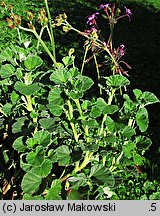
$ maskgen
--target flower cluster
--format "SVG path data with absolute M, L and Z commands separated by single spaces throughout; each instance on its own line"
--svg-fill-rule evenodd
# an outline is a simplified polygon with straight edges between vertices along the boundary
M 42 8 L 39 12 L 38 17 L 38 21 L 42 24 L 40 25 L 44 26 L 48 23 L 48 19 L 46 15 L 46 12 L 44 8 Z
M 124 5 L 125 13 L 124 11 L 121 15 L 121 11 L 120 9 L 115 7 L 115 4 L 112 5 L 112 7 L 110 7 L 110 4 L 101 4 L 99 8 L 100 11 L 102 8 L 105 13 L 105 16 L 109 21 L 110 24 L 115 24 L 118 22 L 116 21 L 124 17 L 128 17 L 129 19 L 130 22 L 131 20 L 132 13 L 130 9 L 125 6 Z
M 5 8 L 6 8 L 6 5 L 4 1 L 2 1 L 1 4 L 2 7 Z
M 34 15 L 32 11 L 27 11 L 27 19 L 30 21 L 32 21 L 34 17 Z
M 53 25 L 53 27 L 57 26 L 61 26 L 63 22 L 64 24 L 67 19 L 67 16 L 64 12 L 63 14 L 59 14 L 56 18 L 55 21 L 52 21 Z
M 125 54 L 125 47 L 122 43 L 118 48 L 113 48 L 112 40 L 113 34 L 113 27 L 117 22 L 120 19 L 124 17 L 128 17 L 130 21 L 131 19 L 131 14 L 132 16 L 131 10 L 124 6 L 124 11 L 121 11 L 118 7 L 117 9 L 115 3 L 113 4 L 105 3 L 107 4 L 101 4 L 99 8 L 99 12 L 97 12 L 87 17 L 87 19 L 86 23 L 89 29 L 85 30 L 85 34 L 90 37 L 91 42 L 91 46 L 90 47 L 93 52 L 94 55 L 105 50 L 109 53 L 110 59 L 113 64 L 113 68 L 115 73 L 123 74 L 127 74 L 129 72 L 126 70 L 124 70 L 120 64 L 124 64 L 128 69 L 132 69 L 131 68 L 126 62 L 120 60 Z M 98 32 L 99 33 L 97 21 L 98 16 L 101 14 L 101 10 L 103 10 L 103 17 L 107 19 L 109 23 L 110 27 L 110 35 L 108 39 L 109 40 L 104 39 L 103 38 L 101 42 L 98 38 L 99 38 Z M 105 62 L 99 65 L 104 65 L 107 63 Z M 93 57 L 89 57 L 87 61 L 91 59 Z
M 131 69 L 131 68 L 125 61 L 121 61 L 121 59 L 125 54 L 125 48 L 124 44 L 121 44 L 117 49 L 113 49 L 112 54 L 113 55 L 115 59 L 118 64 L 116 68 L 115 69 L 115 73 L 122 74 L 122 73 L 126 75 L 128 75 L 128 70 L 124 70 L 124 68 L 120 65 L 123 64 L 124 64 L 126 68 Z
M 15 28 L 19 26 L 20 26 L 21 22 L 22 16 L 16 15 L 13 13 L 11 13 L 11 17 L 9 18 L 7 18 L 8 26 L 9 27 L 14 29 Z

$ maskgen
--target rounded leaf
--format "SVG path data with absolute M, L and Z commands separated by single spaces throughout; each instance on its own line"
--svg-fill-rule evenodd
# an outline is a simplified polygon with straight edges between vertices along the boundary
M 130 82 L 126 77 L 119 75 L 113 75 L 109 77 L 106 77 L 106 84 L 110 87 L 117 89 L 119 88 L 130 84 Z
M 43 63 L 42 59 L 38 56 L 28 56 L 26 60 L 24 62 L 25 67 L 29 70 L 34 70 L 38 67 L 41 66 L 42 62 Z
M 26 173 L 23 178 L 21 185 L 23 192 L 28 194 L 30 195 L 37 191 L 37 190 L 39 187 L 42 181 L 42 177 L 38 175 L 37 176 L 34 172 L 30 171 Z

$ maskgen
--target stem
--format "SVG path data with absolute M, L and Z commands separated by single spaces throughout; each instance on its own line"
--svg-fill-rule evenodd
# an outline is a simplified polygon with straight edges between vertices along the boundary
M 109 41 L 111 49 L 112 51 L 113 45 L 113 39 L 112 41 L 113 37 L 114 24 L 110 24 L 110 32 Z
M 87 151 L 86 152 L 84 159 L 84 160 L 81 165 L 80 165 L 78 170 L 77 171 L 77 172 L 80 171 L 87 166 L 87 165 L 90 161 L 91 158 L 93 154 L 93 152 Z
M 17 30 L 20 43 L 22 41 L 21 38 L 20 32 L 18 27 Z
M 110 168 L 110 171 L 114 171 L 117 167 L 117 166 L 119 163 L 119 162 L 121 159 L 123 155 L 123 150 L 122 150 L 118 158 L 117 158 L 115 162 L 114 163 L 115 157 L 113 159 L 112 164 Z M 134 122 L 134 121 L 135 120 L 130 118 L 128 122 L 128 126 L 132 127 L 133 128 L 132 126 Z M 123 145 L 127 145 L 128 141 L 129 140 L 126 140 Z
M 48 6 L 48 2 L 49 1 L 45 0 L 45 3 L 48 16 L 49 21 L 50 33 L 50 38 L 52 47 L 53 55 L 55 59 L 56 62 L 56 60 L 55 45 L 54 37 L 52 25 L 50 11 Z
M 83 116 L 83 112 L 81 108 L 81 106 L 79 100 L 80 99 L 74 99 L 74 103 L 75 102 L 79 112 L 81 116 Z
M 134 119 L 132 118 L 130 118 L 128 122 L 128 126 L 132 127 L 133 125 Z
M 68 26 L 69 24 L 71 27 L 71 29 L 75 31 L 79 34 L 85 37 L 90 40 L 92 40 L 90 39 L 94 40 L 94 44 L 98 47 L 104 50 L 108 53 L 116 67 L 118 66 L 118 64 L 113 56 L 107 47 L 108 46 L 104 46 L 102 42 L 103 41 L 101 41 L 97 39 L 95 41 L 94 37 L 93 39 L 86 34 L 81 32 L 81 31 L 78 30 L 71 26 L 66 20 L 66 23 L 63 23 L 63 24 Z
M 81 108 L 81 106 L 79 100 L 80 99 L 76 99 L 74 100 L 75 102 L 81 117 L 82 117 L 83 120 L 84 115 L 83 117 L 83 112 Z M 89 143 L 90 142 L 89 133 L 88 126 L 83 126 L 86 138 L 86 142 Z
M 84 67 L 86 57 L 89 47 L 89 45 L 87 45 L 85 51 L 83 60 L 82 64 L 81 73 L 82 75 Z
M 93 55 L 96 67 L 98 78 L 98 84 L 100 80 L 100 74 L 97 61 L 96 55 L 95 54 Z M 99 87 L 100 91 L 100 95 L 102 95 L 102 89 L 100 88 Z
M 49 50 L 43 41 L 39 36 L 36 31 L 34 27 L 33 31 L 32 29 L 25 28 L 21 26 L 19 26 L 19 28 L 25 31 L 27 31 L 33 33 L 35 36 L 39 41 L 42 45 L 45 50 L 50 57 L 54 64 L 56 65 L 57 63 L 54 57 Z
M 72 173 L 76 173 L 81 171 L 81 170 L 87 166 L 90 161 L 93 154 L 93 152 L 87 151 L 86 151 L 84 159 L 82 163 L 80 164 L 82 165 L 79 165 L 79 161 L 76 162 L 76 165 Z M 62 178 L 61 179 L 62 182 L 66 180 L 71 176 L 73 175 L 70 173 L 68 174 Z
M 94 53 L 93 57 L 94 55 L 94 59 L 96 67 L 98 78 L 98 82 L 100 79 L 100 74 L 97 61 L 96 55 Z
M 8 117 L 3 111 L 1 107 L 0 108 L 0 113 L 1 113 L 6 117 Z
M 101 129 L 99 133 L 99 137 L 101 135 L 104 129 L 104 123 L 107 117 L 107 115 L 106 113 L 103 117 L 101 127 Z M 115 91 L 115 89 L 113 89 L 112 88 L 111 93 L 109 96 L 108 101 L 108 105 L 111 105 Z
M 67 103 L 69 108 L 69 114 L 66 113 L 67 116 L 70 122 L 70 126 L 71 125 L 75 140 L 76 140 L 77 143 L 78 141 L 79 135 L 77 133 L 74 123 L 72 122 L 71 121 L 73 117 L 73 108 L 70 101 L 68 99 Z
M 45 28 L 46 27 L 42 27 L 39 35 L 40 39 L 42 36 L 42 34 Z M 36 50 L 37 49 L 38 52 L 40 42 L 38 39 Z
M 26 107 L 29 112 L 33 111 L 32 101 L 31 96 L 31 95 L 26 95 L 27 105 L 27 107 Z

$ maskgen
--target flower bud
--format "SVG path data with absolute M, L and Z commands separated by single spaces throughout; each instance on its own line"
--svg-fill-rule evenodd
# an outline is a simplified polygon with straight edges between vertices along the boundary
M 4 1 L 2 1 L 1 6 L 4 8 L 6 8 L 6 5 Z
M 14 29 L 15 27 L 12 19 L 8 18 L 7 19 L 8 24 L 6 25 L 10 28 Z
M 13 7 L 14 6 L 10 4 L 8 7 L 8 10 L 11 11 L 12 11 Z
M 27 11 L 27 19 L 30 21 L 32 21 L 34 17 L 34 15 L 31 11 Z

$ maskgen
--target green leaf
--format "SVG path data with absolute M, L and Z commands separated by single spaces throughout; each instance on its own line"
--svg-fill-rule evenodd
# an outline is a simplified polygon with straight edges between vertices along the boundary
M 116 122 L 113 121 L 111 117 L 108 116 L 105 121 L 105 124 L 110 132 L 114 132 L 113 133 L 119 130 L 124 128 L 124 124 Z
M 69 73 L 69 77 L 73 77 L 78 75 L 79 71 L 80 70 L 76 67 L 72 67 L 74 68 L 70 68 L 68 72 Z
M 132 142 L 128 142 L 127 144 L 123 146 L 123 150 L 125 157 L 129 158 L 130 159 L 133 155 L 133 151 L 136 147 L 136 145 Z
M 110 145 L 111 144 L 115 143 L 116 141 L 116 136 L 113 134 L 109 133 L 108 132 L 104 138 L 103 138 L 106 143 Z
M 51 113 L 56 116 L 60 116 L 61 115 L 63 111 L 64 101 L 62 97 L 61 98 L 61 93 L 62 93 L 61 89 L 57 87 L 54 87 L 50 92 L 48 98 L 49 102 L 48 107 Z
M 102 112 L 104 109 L 107 105 L 107 104 L 103 98 L 98 98 L 96 103 L 98 107 Z
M 101 111 L 97 105 L 93 106 L 91 110 L 90 115 L 92 118 L 96 118 L 100 116 L 101 115 Z
M 106 114 L 113 114 L 119 110 L 117 109 L 119 109 L 117 105 L 108 105 L 104 108 L 103 113 Z
M 21 137 L 19 137 L 15 140 L 13 144 L 13 148 L 19 152 L 23 152 L 27 149 L 25 145 L 23 143 L 23 139 L 22 141 L 23 137 L 22 135 Z
M 0 70 L 0 76 L 3 78 L 7 78 L 13 75 L 15 70 L 15 68 L 10 64 L 5 64 L 4 66 L 3 64 Z
M 68 74 L 67 75 L 67 70 L 63 69 L 58 69 L 54 71 L 53 72 L 50 77 L 50 79 L 52 82 L 53 80 L 55 84 L 61 84 L 67 82 Z
M 155 103 L 160 102 L 159 100 L 153 93 L 149 92 L 145 91 L 147 92 L 144 92 L 141 96 L 142 99 L 145 106 L 150 104 L 154 104 Z
M 40 166 L 36 166 L 35 168 L 35 166 L 30 170 L 37 175 L 41 176 L 42 177 L 47 177 L 51 171 L 52 167 L 52 163 L 51 160 L 47 159 L 45 159 Z
M 86 120 L 83 120 L 82 122 L 84 125 L 89 127 L 90 128 L 98 128 L 99 126 L 98 122 L 94 119 L 90 119 Z
M 143 189 L 145 193 L 147 193 L 151 190 L 154 191 L 155 190 L 155 186 L 152 181 L 151 183 L 148 179 L 143 185 Z
M 109 77 L 105 77 L 106 79 L 106 84 L 110 87 L 117 89 L 130 84 L 130 82 L 126 77 L 119 75 L 113 75 Z
M 95 164 L 95 165 L 91 167 L 91 172 L 90 170 L 89 178 L 93 177 L 95 178 L 102 183 L 105 183 L 106 185 L 113 186 L 115 182 L 114 179 L 113 175 L 111 173 L 108 168 L 105 167 L 101 164 Z
M 34 172 L 30 171 L 26 173 L 23 178 L 21 185 L 23 192 L 28 194 L 31 195 L 37 191 L 42 181 L 42 177 L 35 174 Z
M 63 104 L 64 106 L 63 101 L 62 103 L 58 105 L 59 104 L 49 103 L 47 107 L 48 107 L 51 113 L 55 116 L 60 116 L 62 114 L 63 110 Z
M 66 65 L 64 66 L 69 66 L 69 65 L 73 64 L 74 61 L 72 60 L 74 60 L 73 56 L 66 56 L 62 58 L 62 62 Z
M 140 151 L 142 150 L 146 150 L 151 146 L 152 142 L 153 141 L 149 138 L 144 136 L 140 136 L 136 137 L 135 143 L 137 147 Z
M 13 59 L 13 51 L 9 48 L 7 48 L 1 52 L 0 55 L 0 62 L 7 61 L 13 63 L 14 62 Z
M 20 97 L 14 90 L 11 94 L 11 100 L 13 105 L 15 105 L 20 98 Z
M 30 70 L 34 70 L 38 67 L 42 65 L 43 61 L 42 60 L 39 56 L 28 56 L 26 60 L 24 62 L 25 67 L 30 71 Z
M 68 196 L 67 200 L 81 200 L 80 193 L 78 190 L 73 190 L 75 189 L 71 188 L 71 191 Z
M 77 190 L 80 188 L 78 187 L 83 187 L 87 185 L 86 181 L 87 183 L 87 178 L 85 174 L 84 173 L 83 173 L 76 174 L 76 177 L 73 176 L 68 178 L 67 181 L 71 183 L 72 185 L 72 187 L 71 188 L 75 190 Z
M 70 151 L 68 147 L 69 146 L 63 145 L 60 146 L 55 150 L 59 166 L 66 166 L 70 164 L 71 157 L 70 156 Z
M 39 122 L 42 128 L 49 131 L 53 131 L 54 126 L 55 128 L 56 122 L 59 122 L 61 120 L 57 117 L 53 118 L 44 118 L 39 120 Z
M 84 92 L 91 88 L 91 87 L 94 83 L 92 79 L 86 76 L 82 76 L 82 91 Z
M 37 196 L 39 195 L 35 196 L 32 196 L 28 194 L 24 194 L 23 196 L 23 200 L 44 200 L 44 199 L 41 195 Z
M 81 106 L 83 110 L 87 110 L 87 109 L 89 106 L 91 102 L 88 100 L 84 100 L 81 105 Z
M 160 200 L 160 192 L 158 191 L 153 193 L 149 196 L 149 200 Z
M 105 114 L 112 114 L 116 112 L 117 110 L 118 112 L 118 106 L 114 105 L 109 105 L 105 102 L 103 98 L 98 98 L 96 103 L 99 109 Z
M 138 154 L 137 154 L 133 156 L 133 160 L 136 165 L 142 165 L 143 161 L 143 158 Z
M 22 156 L 20 162 L 20 167 L 26 172 L 27 172 L 31 169 L 31 165 L 27 163 L 24 163 L 22 159 Z
M 3 112 L 7 115 L 9 115 L 13 113 L 12 111 L 12 107 L 13 105 L 9 103 L 6 103 L 2 108 Z
M 22 127 L 25 125 L 25 121 L 28 126 L 28 121 L 29 121 L 27 117 L 25 115 L 24 117 L 20 117 L 15 119 L 16 121 L 12 126 L 12 133 L 17 133 L 22 131 Z
M 37 140 L 33 138 L 28 138 L 26 141 L 26 143 L 28 147 L 28 148 L 32 148 L 37 144 Z
M 49 190 L 48 191 L 48 192 L 45 198 L 47 200 L 61 200 L 61 196 L 60 196 L 62 187 L 61 185 L 61 181 L 59 179 L 55 179 L 57 180 L 52 181 L 52 184 Z
M 125 137 L 129 139 L 134 135 L 136 134 L 136 133 L 135 129 L 131 128 L 133 127 L 127 126 L 123 129 L 123 133 L 122 131 L 124 137 Z
M 146 131 L 148 127 L 149 120 L 148 119 L 148 113 L 146 109 L 147 108 L 140 108 L 137 113 L 136 116 L 136 122 L 139 127 L 139 130 L 142 132 Z
M 38 166 L 42 164 L 44 160 L 44 156 L 45 154 L 44 150 L 42 146 L 37 146 L 35 152 L 33 151 L 29 152 L 26 158 L 26 160 L 27 160 L 29 164 L 36 166 Z
M 34 135 L 33 137 L 36 141 L 37 139 L 37 144 L 41 145 L 45 147 L 49 145 L 51 142 L 51 134 L 47 131 L 46 131 L 40 130 L 42 131 L 37 131 Z
M 134 89 L 133 92 L 137 99 L 139 99 L 141 96 L 142 95 L 142 91 L 138 89 Z
M 39 84 L 40 83 L 35 83 L 28 85 L 25 84 L 25 83 L 18 81 L 17 81 L 14 87 L 15 89 L 16 90 L 22 94 L 25 95 L 31 95 L 33 94 L 41 88 Z
M 126 114 L 128 114 L 132 113 L 136 111 L 136 105 L 131 101 L 125 101 L 124 104 L 124 110 Z

